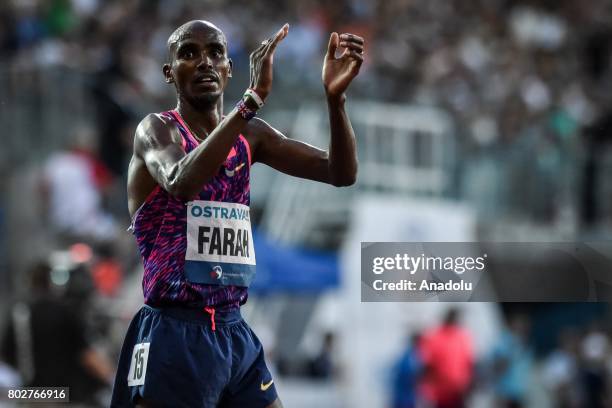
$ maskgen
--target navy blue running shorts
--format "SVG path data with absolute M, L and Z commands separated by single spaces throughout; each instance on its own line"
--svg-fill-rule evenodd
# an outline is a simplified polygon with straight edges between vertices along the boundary
M 278 399 L 272 377 L 264 361 L 264 352 L 260 341 L 242 318 L 239 310 L 227 313 L 214 313 L 214 329 L 210 314 L 203 310 L 182 308 L 155 308 L 145 305 L 132 320 L 121 351 L 112 397 L 111 407 L 134 407 L 141 397 L 157 406 L 182 407 L 223 408 L 266 407 Z

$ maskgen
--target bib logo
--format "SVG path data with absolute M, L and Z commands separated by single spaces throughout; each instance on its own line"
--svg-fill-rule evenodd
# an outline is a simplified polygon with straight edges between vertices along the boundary
M 213 269 L 210 273 L 211 278 L 221 279 L 223 272 L 221 266 L 217 265 L 218 266 L 213 267 Z

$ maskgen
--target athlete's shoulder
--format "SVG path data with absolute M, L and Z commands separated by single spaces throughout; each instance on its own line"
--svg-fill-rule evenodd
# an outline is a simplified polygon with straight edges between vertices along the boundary
M 170 129 L 174 127 L 174 121 L 171 116 L 167 115 L 164 111 L 164 113 L 150 113 L 143 118 L 140 122 L 137 128 L 137 132 L 150 131 L 157 131 L 166 129 Z
M 176 124 L 172 118 L 164 113 L 150 113 L 141 120 L 136 129 L 135 138 L 135 142 L 138 146 L 139 143 L 144 144 L 145 148 L 147 146 L 160 144 L 181 143 L 181 139 L 180 136 L 176 130 Z

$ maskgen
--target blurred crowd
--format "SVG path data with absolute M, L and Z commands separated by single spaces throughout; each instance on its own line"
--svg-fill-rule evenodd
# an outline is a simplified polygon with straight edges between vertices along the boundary
M 5 62 L 0 73 L 18 82 L 23 72 L 63 67 L 84 75 L 95 117 L 95 153 L 116 179 L 125 176 L 135 124 L 147 113 L 169 108 L 174 104 L 173 90 L 162 81 L 161 66 L 167 57 L 166 40 L 172 30 L 189 19 L 204 18 L 214 22 L 226 33 L 235 70 L 226 99 L 235 100 L 247 83 L 248 53 L 285 21 L 291 24 L 290 34 L 277 52 L 276 88 L 269 102 L 270 106 L 297 109 L 303 101 L 321 97 L 320 73 L 322 57 L 330 31 L 354 32 L 367 38 L 366 61 L 359 79 L 350 90 L 353 98 L 440 107 L 454 118 L 457 161 L 452 194 L 473 204 L 482 216 L 510 215 L 536 222 L 572 222 L 577 218 L 585 227 L 612 220 L 612 208 L 606 199 L 612 187 L 605 179 L 607 149 L 612 128 L 612 32 L 612 4 L 605 0 L 582 1 L 570 0 L 457 0 L 449 1 L 399 0 L 375 2 L 364 0 L 319 1 L 243 2 L 164 0 L 15 0 L 0 3 L 0 55 Z
M 474 201 L 486 210 L 483 200 L 535 221 L 551 221 L 571 205 L 586 225 L 611 217 L 605 201 L 597 197 L 603 179 L 599 158 L 606 149 L 612 127 L 612 97 L 608 90 L 612 84 L 612 4 L 605 0 L 582 1 L 568 0 L 460 0 L 448 1 L 400 0 L 373 2 L 364 0 L 256 2 L 146 0 L 19 0 L 0 4 L 0 54 L 10 70 L 16 71 L 33 68 L 70 67 L 88 75 L 98 122 L 100 157 L 117 176 L 124 173 L 134 124 L 146 113 L 173 106 L 173 92 L 162 80 L 160 66 L 166 58 L 165 40 L 175 27 L 192 18 L 203 18 L 214 22 L 226 33 L 236 73 L 228 91 L 233 101 L 247 84 L 248 53 L 285 21 L 291 24 L 290 34 L 277 53 L 277 86 L 269 104 L 276 106 L 297 106 L 304 100 L 321 97 L 320 72 L 322 57 L 330 31 L 355 32 L 367 39 L 366 61 L 360 78 L 350 92 L 357 98 L 441 107 L 455 118 L 459 163 L 456 171 L 462 175 L 454 194 Z M 483 193 L 483 189 L 498 187 L 496 193 Z
M 101 339 L 108 338 L 108 317 L 95 308 L 96 286 L 92 277 L 91 252 L 86 246 L 72 248 L 73 254 L 63 262 L 42 260 L 35 264 L 29 272 L 28 296 L 12 304 L 3 318 L 4 322 L 0 338 L 0 387 L 32 386 L 37 387 L 56 387 L 60 385 L 70 388 L 70 402 L 87 406 L 103 406 L 113 380 L 115 365 L 108 352 L 101 344 Z M 80 256 L 80 262 L 72 262 Z
M 412 333 L 401 355 L 393 366 L 391 381 L 392 397 L 389 406 L 393 408 L 453 408 L 489 406 L 504 408 L 537 407 L 578 408 L 604 408 L 612 405 L 612 326 L 598 324 L 595 320 L 584 319 L 589 324 L 579 325 L 565 325 L 553 333 L 554 340 L 549 348 L 536 352 L 532 322 L 527 314 L 513 313 L 507 315 L 505 326 L 491 350 L 477 354 L 474 344 L 475 335 L 462 326 L 460 309 L 448 309 L 441 323 Z
M 21 288 L 16 295 L 33 293 L 11 306 L 0 320 L 7 329 L 2 331 L 2 360 L 13 365 L 11 370 L 0 363 L 0 384 L 46 384 L 48 372 L 34 373 L 35 367 L 59 367 L 60 360 L 41 363 L 43 356 L 68 360 L 65 383 L 82 382 L 83 403 L 104 405 L 105 397 L 95 393 L 109 388 L 112 362 L 124 328 L 115 333 L 100 299 L 112 300 L 139 264 L 131 236 L 124 233 L 128 221 L 124 183 L 135 124 L 147 113 L 174 106 L 173 90 L 162 81 L 161 66 L 166 59 L 166 39 L 177 26 L 196 17 L 212 21 L 226 33 L 235 70 L 226 100 L 234 101 L 248 83 L 248 54 L 285 22 L 291 23 L 290 33 L 277 52 L 274 90 L 268 103 L 272 107 L 297 109 L 301 102 L 322 97 L 320 74 L 323 55 L 330 31 L 357 33 L 366 38 L 366 60 L 359 78 L 351 89 L 351 97 L 367 100 L 435 106 L 452 116 L 457 150 L 455 197 L 473 202 L 482 217 L 491 206 L 537 222 L 568 221 L 568 206 L 585 226 L 612 220 L 611 185 L 605 188 L 605 157 L 612 133 L 612 5 L 609 0 L 393 0 L 389 1 L 341 0 L 234 1 L 210 0 L 9 0 L 0 2 L 0 73 L 19 87 L 23 73 L 64 68 L 84 77 L 95 121 L 74 123 L 64 149 L 45 153 L 35 185 L 44 207 L 44 221 L 34 229 L 21 224 L 15 229 L 5 226 L 6 202 L 0 203 L 0 237 L 19 243 L 18 235 L 43 230 L 54 251 L 32 269 L 32 281 L 20 284 L 16 276 L 0 273 L 0 280 Z M 509 317 L 505 333 L 483 361 L 476 359 L 471 334 L 462 328 L 456 310 L 440 324 L 412 335 L 393 371 L 393 407 L 459 407 L 483 389 L 496 397 L 492 406 L 529 407 L 531 378 L 536 377 L 552 399 L 551 406 L 568 408 L 612 406 L 611 387 L 612 349 L 609 327 L 577 326 L 560 331 L 554 346 L 536 354 L 530 340 L 530 321 L 524 316 Z M 333 362 L 334 334 L 324 336 L 320 352 L 296 362 L 278 361 L 279 373 L 329 380 L 338 374 Z M 38 342 L 57 333 L 45 314 L 54 309 L 72 337 L 49 344 Z M 30 320 L 38 327 L 32 332 L 22 330 Z M 34 251 L 22 261 L 32 265 Z M 3 109 L 12 102 L 1 97 Z M 100 340 L 107 352 L 98 352 Z M 11 271 L 23 270 L 11 264 Z

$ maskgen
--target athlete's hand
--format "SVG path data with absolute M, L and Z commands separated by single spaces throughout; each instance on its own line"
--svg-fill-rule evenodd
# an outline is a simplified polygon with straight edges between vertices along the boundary
M 270 92 L 272 87 L 273 69 L 273 56 L 277 45 L 288 35 L 289 25 L 285 24 L 274 36 L 267 39 L 254 51 L 250 55 L 250 88 L 254 89 L 257 94 L 264 100 Z
M 347 33 L 339 35 L 334 31 L 330 37 L 328 48 L 324 61 L 322 73 L 323 84 L 328 97 L 341 97 L 344 93 L 353 79 L 359 72 L 363 60 L 364 44 L 364 39 L 356 35 Z M 337 58 L 335 54 L 338 47 L 345 48 L 342 54 Z

